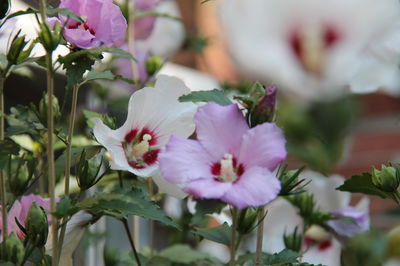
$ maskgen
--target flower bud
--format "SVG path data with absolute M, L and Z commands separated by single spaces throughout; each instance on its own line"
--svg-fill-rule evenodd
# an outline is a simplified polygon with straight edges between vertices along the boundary
M 43 46 L 47 52 L 51 52 L 55 50 L 59 44 L 61 40 L 61 27 L 58 22 L 54 25 L 54 29 L 55 30 L 51 31 L 48 25 L 44 23 L 40 24 L 40 28 L 39 37 L 40 42 Z
M 33 43 L 29 46 L 26 48 L 29 42 L 25 40 L 25 35 L 20 36 L 20 31 L 18 31 L 11 43 L 10 48 L 7 54 L 7 59 L 9 64 L 14 65 L 16 65 L 29 57 L 34 45 L 34 43 Z
M 388 234 L 388 255 L 389 257 L 393 257 L 400 258 L 400 226 L 397 226 L 391 230 Z
M 293 232 L 294 233 L 288 234 L 285 233 L 283 239 L 284 237 L 284 243 L 286 248 L 297 252 L 300 252 L 302 248 L 303 239 L 303 235 L 299 232 L 297 231 L 298 229 L 298 227 L 296 227 Z
M 238 217 L 237 231 L 241 234 L 247 234 L 251 232 L 255 227 L 255 224 L 257 220 L 258 214 L 262 209 L 263 208 L 256 210 L 249 208 L 247 208 L 240 211 Z
M 330 241 L 332 237 L 332 235 L 322 227 L 318 225 L 312 225 L 312 226 L 308 228 L 308 229 L 305 233 L 305 240 L 308 245 L 310 245 L 322 243 L 328 241 Z
M 99 163 L 95 160 L 97 159 L 93 158 L 89 160 L 86 159 L 86 152 L 84 149 L 81 154 L 80 161 L 78 166 L 77 181 L 78 185 L 81 189 L 82 190 L 86 190 L 88 189 L 97 183 L 97 181 L 102 177 L 100 176 L 99 178 L 99 173 L 102 166 L 102 161 L 99 166 Z
M 147 73 L 151 76 L 158 72 L 161 68 L 163 66 L 163 62 L 161 58 L 162 57 L 156 56 L 151 56 L 146 62 L 146 69 Z
M 33 246 L 38 247 L 42 247 L 46 244 L 48 233 L 48 223 L 47 216 L 44 210 L 40 207 L 34 202 L 33 202 L 28 214 L 28 217 L 26 221 L 26 225 L 27 239 L 31 242 Z
M 270 85 L 272 86 L 267 87 L 264 92 L 262 97 L 260 97 L 260 98 L 254 107 L 254 108 L 251 114 L 251 125 L 254 126 L 261 124 L 265 122 L 269 122 L 273 121 L 275 112 L 276 101 L 277 91 L 277 87 L 274 85 Z
M 30 175 L 26 162 L 21 162 L 24 160 L 20 157 L 17 163 L 19 165 L 15 165 L 15 167 L 11 166 L 11 167 L 10 173 L 12 173 L 9 179 L 10 187 L 11 192 L 17 197 L 23 194 L 26 190 L 31 176 Z
M 23 261 L 25 254 L 25 249 L 23 244 L 21 240 L 13 233 L 11 233 L 7 238 L 5 242 L 0 245 L 4 246 L 3 245 L 5 246 L 4 250 L 2 247 L 1 250 L 2 252 L 5 251 L 5 254 L 1 253 L 1 260 L 14 263 L 16 265 L 21 265 Z
M 386 192 L 393 192 L 397 191 L 397 189 L 400 183 L 400 175 L 397 169 L 391 166 L 386 166 L 382 165 L 381 170 L 378 170 L 374 168 L 372 172 L 372 181 L 375 186 L 382 190 Z
M 39 104 L 39 109 L 40 119 L 43 124 L 43 125 L 47 126 L 47 118 L 48 100 L 47 93 L 46 93 L 41 100 Z M 59 120 L 61 117 L 60 107 L 59 104 L 57 97 L 53 95 L 53 102 L 52 100 L 53 106 L 53 116 L 55 121 Z

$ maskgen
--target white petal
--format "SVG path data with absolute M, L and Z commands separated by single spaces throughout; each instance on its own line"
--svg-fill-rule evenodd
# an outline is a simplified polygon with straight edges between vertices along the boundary
M 154 182 L 155 182 L 158 187 L 160 193 L 164 193 L 168 195 L 172 196 L 176 198 L 181 199 L 185 198 L 187 195 L 187 193 L 183 192 L 181 188 L 177 185 L 169 182 L 166 179 L 162 177 L 161 173 L 158 170 L 152 177 Z
M 341 253 L 341 246 L 339 242 L 334 238 L 332 238 L 332 245 L 328 248 L 322 251 L 317 248 L 319 247 L 311 247 L 303 256 L 303 257 L 302 261 L 314 264 L 320 264 L 332 266 L 339 266 L 341 265 L 340 261 Z

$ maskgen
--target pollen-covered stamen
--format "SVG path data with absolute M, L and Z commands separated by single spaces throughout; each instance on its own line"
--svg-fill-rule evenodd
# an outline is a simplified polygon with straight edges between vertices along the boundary
M 237 165 L 236 157 L 235 159 L 232 154 L 227 153 L 224 156 L 219 162 L 214 163 L 211 167 L 211 173 L 215 176 L 216 180 L 223 182 L 233 182 L 237 181 L 244 171 L 244 167 L 243 164 L 241 164 Z
M 323 228 L 320 226 L 316 225 L 312 225 L 305 233 L 304 238 L 305 245 L 308 247 L 313 246 L 317 246 L 320 251 L 322 251 L 328 249 L 332 244 L 332 235 Z
M 149 134 L 145 134 L 142 139 L 142 141 L 137 144 L 134 145 L 132 151 L 131 150 L 131 155 L 135 157 L 139 157 L 143 156 L 146 152 L 148 152 L 150 147 L 149 142 L 152 138 L 153 137 Z

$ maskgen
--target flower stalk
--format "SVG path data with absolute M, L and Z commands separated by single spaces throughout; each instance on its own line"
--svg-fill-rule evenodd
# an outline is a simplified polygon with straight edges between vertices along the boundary
M 6 202 L 7 202 L 6 195 L 6 184 L 5 180 L 4 171 L 0 171 L 0 198 L 2 209 L 2 214 L 3 226 L 2 228 L 3 241 L 4 243 L 7 238 L 8 234 L 8 222 Z M 0 141 L 4 141 L 4 85 L 5 79 L 4 77 L 0 77 L 0 129 Z
M 232 207 L 232 211 L 231 209 L 232 215 L 232 219 L 231 234 L 230 253 L 230 259 L 229 266 L 235 266 L 236 248 L 236 240 L 237 234 L 236 230 L 237 224 L 237 216 L 238 211 L 236 207 Z
M 264 222 L 263 222 L 265 210 L 264 211 L 264 207 L 261 207 L 260 210 L 258 218 L 257 236 L 256 241 L 256 264 L 254 264 L 258 266 L 261 265 L 261 261 L 262 255 L 261 257 L 262 251 L 263 242 L 264 230 Z
M 55 194 L 55 178 L 54 157 L 53 146 L 54 142 L 53 135 L 54 130 L 53 107 L 54 81 L 53 77 L 52 56 L 52 51 L 47 50 L 46 56 L 47 74 L 47 95 L 48 99 L 47 114 L 47 149 L 48 171 L 48 175 L 50 202 L 50 212 L 55 212 L 56 207 Z M 53 247 L 52 254 L 52 265 L 54 266 L 58 265 L 57 230 L 58 224 L 57 220 L 55 216 L 53 216 L 53 221 L 51 226 L 52 242 Z M 46 19 L 46 12 L 47 0 L 40 0 L 40 11 L 42 23 L 45 23 Z

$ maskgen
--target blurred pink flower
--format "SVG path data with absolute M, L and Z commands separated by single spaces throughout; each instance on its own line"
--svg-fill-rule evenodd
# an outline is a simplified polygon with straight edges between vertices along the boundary
M 184 139 L 172 136 L 164 151 L 162 151 L 159 157 L 161 173 L 169 182 L 182 185 L 184 191 L 198 198 L 217 198 L 238 208 L 244 208 L 250 206 L 258 206 L 266 204 L 277 197 L 280 190 L 280 182 L 272 172 L 286 157 L 285 140 L 281 130 L 273 123 L 264 123 L 250 129 L 237 105 L 221 106 L 214 103 L 209 103 L 199 109 L 195 116 L 196 130 L 198 141 Z
M 154 28 L 155 22 L 157 18 L 157 16 L 146 16 L 144 17 L 135 19 L 134 24 L 135 39 L 139 40 L 143 40 L 148 38 L 151 34 Z M 135 0 L 135 10 L 140 11 L 150 11 L 154 10 L 157 5 L 162 1 L 160 0 Z
M 13 232 L 20 238 L 25 238 L 25 234 L 22 231 L 18 226 L 15 220 L 17 220 L 23 226 L 25 226 L 25 222 L 28 216 L 29 210 L 33 202 L 42 207 L 46 211 L 50 210 L 50 198 L 43 198 L 39 195 L 29 194 L 31 195 L 22 196 L 20 200 L 15 201 L 12 207 L 9 212 L 8 217 L 8 234 Z M 47 215 L 48 221 L 51 225 L 51 215 Z M 0 216 L 0 229 L 3 223 Z
M 147 87 L 133 93 L 130 99 L 128 109 L 127 119 L 123 126 L 115 130 L 113 130 L 104 125 L 100 119 L 93 119 L 95 126 L 93 130 L 94 135 L 99 143 L 105 147 L 110 154 L 112 159 L 110 163 L 112 169 L 128 171 L 142 177 L 148 177 L 152 175 L 158 167 L 158 156 L 161 149 L 167 142 L 172 134 L 182 137 L 189 137 L 194 131 L 193 117 L 196 110 L 196 105 L 192 103 L 180 103 L 178 100 L 179 97 L 190 92 L 183 82 L 177 78 L 166 76 L 159 76 L 154 87 Z
M 92 48 L 102 46 L 111 46 L 116 42 L 125 38 L 127 23 L 119 7 L 112 2 L 112 0 L 61 0 L 59 8 L 65 8 L 69 9 L 84 20 L 84 24 L 73 19 L 67 19 L 67 17 L 60 15 L 58 20 L 61 26 L 67 23 L 63 33 L 66 40 L 76 47 L 83 48 Z M 50 23 L 51 25 L 57 18 L 51 18 Z
M 351 237 L 358 234 L 368 231 L 370 226 L 369 216 L 369 212 L 367 211 L 360 210 L 351 206 L 347 206 L 342 208 L 332 211 L 332 215 L 338 219 L 328 221 L 327 223 L 338 235 L 347 237 Z M 352 219 L 350 221 L 345 219 Z

